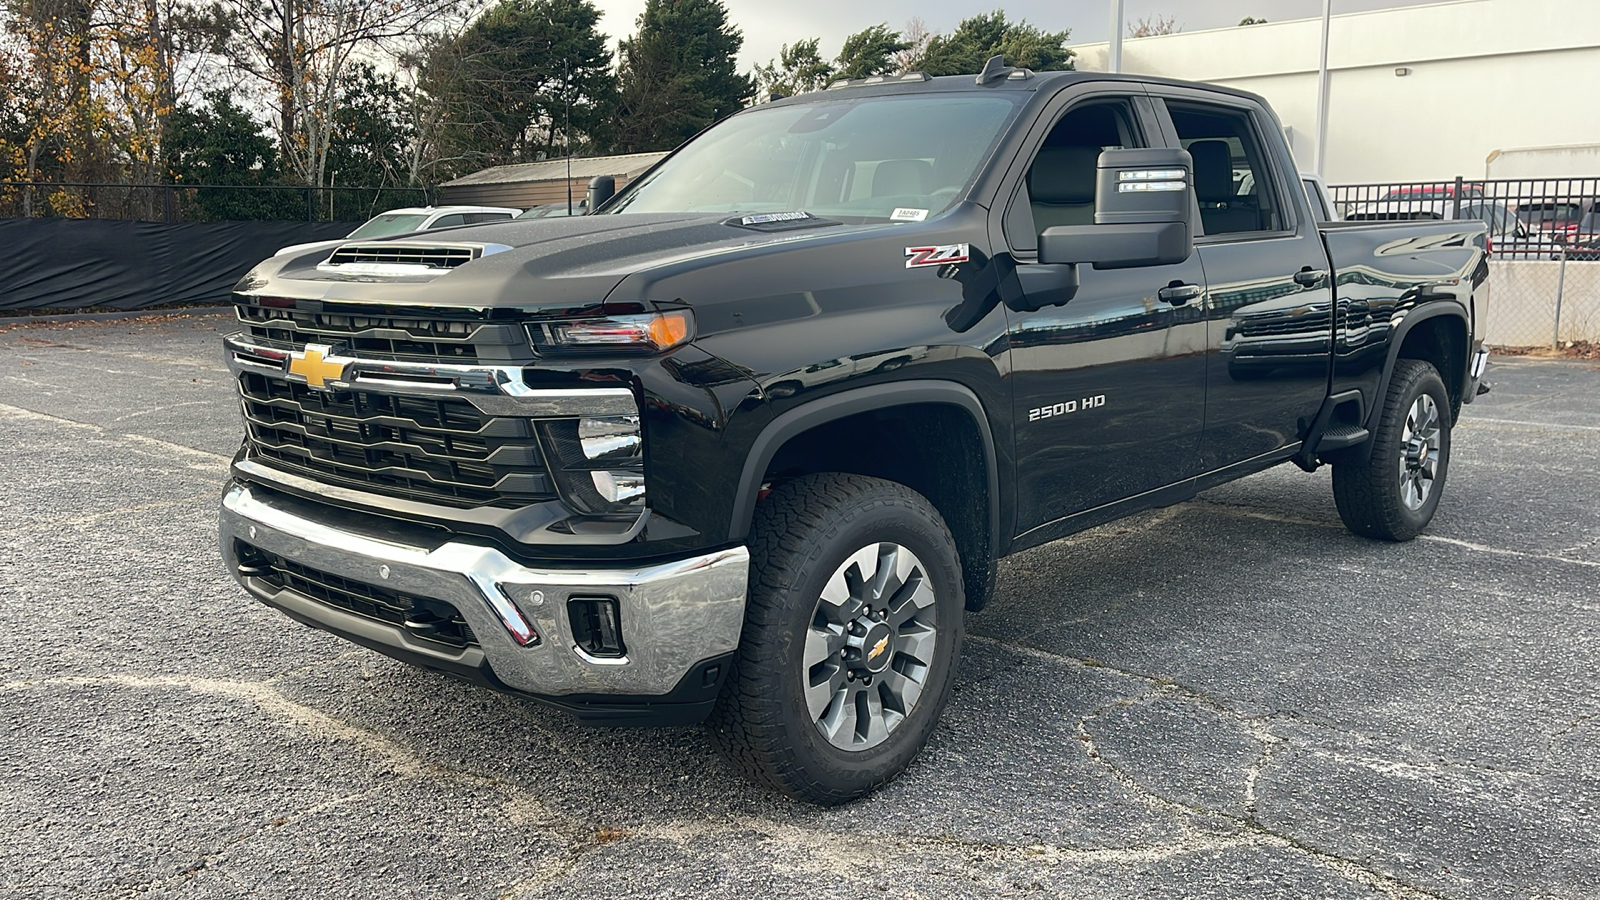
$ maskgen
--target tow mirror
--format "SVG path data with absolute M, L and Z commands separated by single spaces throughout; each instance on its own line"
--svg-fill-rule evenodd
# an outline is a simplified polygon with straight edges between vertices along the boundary
M 587 211 L 592 214 L 613 197 L 616 191 L 614 177 L 610 175 L 599 175 L 591 179 L 588 185 L 587 198 Z
M 1094 225 L 1056 226 L 1043 230 L 1038 241 L 1039 262 L 1047 264 L 1090 264 L 1097 269 L 1114 269 L 1176 264 L 1185 261 L 1192 254 L 1193 160 L 1185 149 L 1160 149 L 1103 150 L 1097 160 Z

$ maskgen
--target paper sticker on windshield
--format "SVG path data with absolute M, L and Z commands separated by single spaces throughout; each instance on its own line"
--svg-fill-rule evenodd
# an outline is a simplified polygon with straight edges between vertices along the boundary
M 755 225 L 802 220 L 812 218 L 809 213 L 801 211 L 787 212 L 747 215 L 741 219 L 741 225 Z
M 963 263 L 969 261 L 969 245 L 965 243 L 956 244 L 920 247 L 909 247 L 905 249 L 906 263 L 907 268 Z
M 930 211 L 926 209 L 910 208 L 896 208 L 890 217 L 891 221 L 901 221 L 916 222 L 925 221 Z

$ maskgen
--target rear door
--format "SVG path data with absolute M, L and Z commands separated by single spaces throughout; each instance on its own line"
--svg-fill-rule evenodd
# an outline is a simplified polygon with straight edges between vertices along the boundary
M 1073 514 L 1182 481 L 1194 476 L 1205 402 L 1204 325 L 1197 304 L 1205 282 L 1197 256 L 1177 265 L 1100 271 L 1087 264 L 1076 266 L 1079 287 L 1069 303 L 1028 312 L 1007 309 L 1016 429 L 1018 534 Z M 1005 210 L 1005 239 L 1016 261 L 1022 291 L 1045 301 L 1063 290 L 1072 268 L 1037 263 L 1037 232 L 1054 225 L 1094 224 L 1096 162 L 1103 149 L 1161 146 L 1160 129 L 1141 87 L 1121 85 L 1108 91 L 1069 90 L 1023 151 L 1026 162 Z
M 1269 458 L 1303 438 L 1327 394 L 1332 356 L 1333 321 L 1327 257 L 1283 141 L 1274 138 L 1278 124 L 1264 108 L 1243 97 L 1152 84 L 1165 130 L 1192 155 L 1200 225 L 1195 241 L 1208 288 L 1204 303 L 1207 381 L 1206 420 L 1199 458 L 1202 473 Z

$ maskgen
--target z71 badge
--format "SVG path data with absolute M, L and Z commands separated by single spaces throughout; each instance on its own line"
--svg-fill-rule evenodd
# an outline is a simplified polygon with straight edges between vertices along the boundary
M 956 244 L 920 247 L 909 247 L 905 249 L 906 263 L 907 268 L 963 263 L 969 261 L 969 245 L 965 243 Z

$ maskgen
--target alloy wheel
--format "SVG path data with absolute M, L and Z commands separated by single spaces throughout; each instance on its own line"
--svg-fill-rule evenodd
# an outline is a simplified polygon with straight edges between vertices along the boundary
M 1434 487 L 1439 461 L 1441 422 L 1439 408 L 1431 395 L 1424 393 L 1418 396 L 1408 411 L 1401 435 L 1401 457 L 1399 463 L 1399 484 L 1402 502 L 1409 510 L 1419 510 L 1427 501 Z
M 819 731 L 835 748 L 850 751 L 866 750 L 881 744 L 905 721 L 920 698 L 934 658 L 934 650 L 938 637 L 935 595 L 924 565 L 911 550 L 897 543 L 873 543 L 855 552 L 836 569 L 823 588 L 807 631 L 802 665 L 807 712 Z

